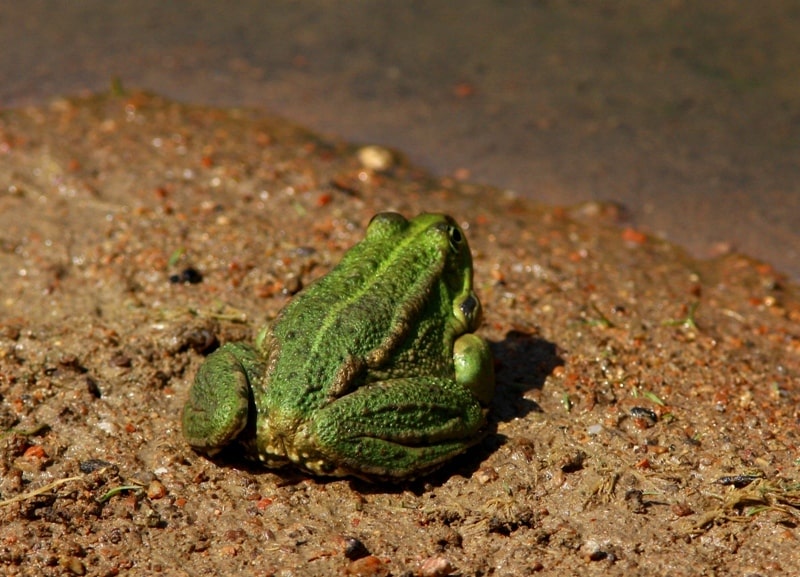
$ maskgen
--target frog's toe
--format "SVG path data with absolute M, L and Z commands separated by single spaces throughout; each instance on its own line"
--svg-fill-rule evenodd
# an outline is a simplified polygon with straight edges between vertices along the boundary
M 256 353 L 248 346 L 239 344 L 226 344 L 207 358 L 198 371 L 182 416 L 182 427 L 184 437 L 192 448 L 208 454 L 213 454 L 238 437 L 248 422 L 251 394 L 249 378 L 250 369 Z

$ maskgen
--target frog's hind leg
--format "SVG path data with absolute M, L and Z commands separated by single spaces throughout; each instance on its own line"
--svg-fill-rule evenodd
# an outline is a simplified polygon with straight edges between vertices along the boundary
M 304 465 L 316 473 L 336 475 L 350 474 L 367 478 L 409 478 L 430 471 L 452 457 L 462 452 L 481 438 L 480 432 L 485 423 L 485 411 L 468 389 L 450 380 L 430 377 L 395 379 L 362 387 L 322 408 L 306 425 L 295 445 L 308 447 L 307 456 L 299 455 Z
M 256 375 L 261 374 L 262 361 L 254 348 L 242 343 L 227 343 L 210 355 L 201 366 L 189 393 L 189 398 L 183 410 L 182 421 L 183 434 L 187 441 L 194 449 L 213 455 L 239 435 L 247 425 L 252 396 L 251 389 L 251 379 Z

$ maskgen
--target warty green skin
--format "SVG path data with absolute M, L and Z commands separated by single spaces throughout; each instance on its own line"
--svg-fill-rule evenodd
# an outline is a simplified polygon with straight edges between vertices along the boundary
M 481 322 L 481 308 L 472 286 L 472 259 L 465 235 L 450 216 L 424 213 L 409 221 L 396 213 L 381 213 L 372 218 L 364 240 L 348 251 L 337 267 L 296 296 L 260 334 L 255 345 L 228 343 L 209 356 L 199 370 L 183 414 L 183 432 L 191 447 L 211 455 L 232 442 L 271 468 L 291 462 L 315 474 L 397 480 L 425 474 L 478 441 L 486 424 L 486 408 L 494 393 L 493 361 L 487 342 L 473 334 Z

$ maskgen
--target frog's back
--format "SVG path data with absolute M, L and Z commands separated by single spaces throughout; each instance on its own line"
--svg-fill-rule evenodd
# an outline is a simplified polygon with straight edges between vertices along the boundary
M 295 298 L 284 310 L 273 327 L 272 346 L 276 347 L 277 360 L 265 386 L 269 406 L 282 411 L 290 407 L 302 414 L 316 408 L 345 393 L 366 374 L 367 370 L 374 371 L 406 339 L 421 311 L 436 292 L 429 289 L 440 276 L 443 259 L 438 245 L 422 241 L 419 236 L 427 233 L 424 226 L 418 226 L 411 230 L 404 218 L 405 224 L 368 237 L 349 251 L 337 267 Z

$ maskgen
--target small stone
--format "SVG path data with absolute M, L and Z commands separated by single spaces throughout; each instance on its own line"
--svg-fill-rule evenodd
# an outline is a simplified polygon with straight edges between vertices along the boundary
M 116 467 L 110 462 L 98 459 L 91 459 L 79 462 L 79 469 L 82 473 L 87 474 L 91 473 L 97 470 L 105 468 L 113 468 L 114 471 L 116 471 Z
M 444 557 L 436 556 L 438 557 L 430 557 L 423 562 L 420 568 L 419 575 L 423 577 L 437 577 L 449 575 L 453 573 L 454 569 L 450 562 Z
M 73 556 L 68 556 L 59 559 L 59 564 L 61 568 L 75 575 L 84 575 L 86 572 L 85 566 L 81 560 Z
M 164 497 L 167 493 L 166 487 L 161 482 L 157 480 L 152 480 L 148 485 L 146 493 L 149 499 L 159 499 Z
M 371 555 L 358 559 L 352 562 L 346 567 L 345 572 L 348 575 L 356 575 L 362 577 L 385 577 L 389 575 L 389 568 L 387 564 L 377 557 Z
M 132 365 L 132 361 L 130 357 L 121 352 L 116 352 L 112 357 L 109 362 L 110 366 L 121 368 L 130 368 Z
M 173 284 L 197 284 L 203 281 L 203 274 L 193 267 L 187 267 L 177 274 L 170 275 L 169 282 Z
M 485 466 L 476 471 L 475 476 L 476 480 L 481 484 L 484 485 L 496 480 L 499 478 L 499 475 L 495 468 L 489 466 Z
M 357 155 L 359 161 L 364 168 L 378 172 L 384 171 L 390 168 L 394 163 L 394 157 L 391 151 L 383 147 L 375 145 L 369 145 L 358 150 Z
M 345 537 L 345 548 L 344 555 L 350 560 L 356 560 L 368 556 L 369 552 L 366 546 L 358 539 L 354 537 Z

